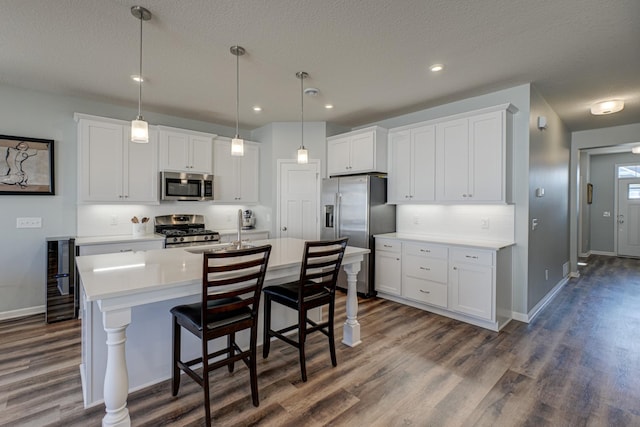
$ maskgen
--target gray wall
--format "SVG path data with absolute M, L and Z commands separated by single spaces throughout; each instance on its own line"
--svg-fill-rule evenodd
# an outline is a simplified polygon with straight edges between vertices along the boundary
M 569 261 L 569 176 L 570 134 L 561 120 L 541 96 L 536 89 L 531 87 L 531 98 L 529 168 L 529 223 L 535 218 L 539 224 L 534 232 L 529 226 L 527 311 L 532 310 L 553 287 L 563 279 L 563 264 Z M 548 125 L 546 129 L 540 130 L 537 125 L 538 116 L 546 117 Z M 536 197 L 536 188 L 544 188 L 544 197 Z M 548 270 L 548 276 L 544 273 Z
M 577 274 L 578 236 L 578 225 L 579 209 L 584 193 L 578 192 L 578 182 L 579 164 L 581 156 L 580 151 L 592 148 L 616 146 L 623 144 L 631 144 L 640 142 L 640 123 L 589 130 L 585 131 L 573 132 L 571 136 L 570 209 L 570 241 L 571 271 Z M 599 120 L 595 116 L 592 120 Z
M 137 113 L 136 109 L 89 101 L 0 85 L 0 134 L 50 139 L 54 139 L 56 195 L 52 196 L 0 196 L 0 224 L 2 224 L 3 244 L 0 249 L 0 317 L 21 314 L 29 314 L 44 304 L 46 254 L 45 249 L 46 236 L 76 235 L 76 210 L 77 178 L 76 155 L 77 151 L 76 136 L 76 123 L 72 117 L 75 112 L 126 120 L 131 120 Z M 156 114 L 144 111 L 145 118 L 151 123 L 197 130 L 227 136 L 233 136 L 234 128 L 197 121 Z M 42 217 L 42 229 L 16 229 L 16 217 Z M 250 133 L 242 132 L 247 139 Z
M 591 239 L 590 251 L 616 253 L 615 240 L 616 226 L 614 214 L 616 210 L 615 201 L 616 184 L 615 169 L 616 164 L 640 164 L 640 156 L 629 153 L 619 153 L 615 154 L 599 154 L 590 156 L 590 178 L 594 188 L 590 221 L 587 225 L 590 231 Z M 604 216 L 605 211 L 610 213 L 609 217 Z

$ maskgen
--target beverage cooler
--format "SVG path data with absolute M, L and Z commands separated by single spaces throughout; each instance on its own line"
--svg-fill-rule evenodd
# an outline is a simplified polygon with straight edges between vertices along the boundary
M 46 303 L 45 320 L 48 323 L 77 318 L 79 302 L 78 297 L 78 289 L 75 277 L 75 239 L 68 237 L 48 237 L 47 243 Z

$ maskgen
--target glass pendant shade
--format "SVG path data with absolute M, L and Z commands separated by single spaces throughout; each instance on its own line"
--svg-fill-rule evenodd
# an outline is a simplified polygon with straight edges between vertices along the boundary
M 237 134 L 236 137 L 232 139 L 231 144 L 231 155 L 234 156 L 243 156 L 244 154 L 243 139 L 238 138 Z
M 131 141 L 138 143 L 149 143 L 149 138 L 148 123 L 143 120 L 142 116 L 137 116 L 139 117 L 131 122 Z
M 307 164 L 308 162 L 308 151 L 307 149 L 302 147 L 297 150 L 297 163 L 300 164 Z

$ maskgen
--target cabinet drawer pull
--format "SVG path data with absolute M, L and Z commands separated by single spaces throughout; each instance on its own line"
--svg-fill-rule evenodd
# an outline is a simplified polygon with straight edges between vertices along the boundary
M 120 249 L 120 252 L 131 252 L 134 250 L 132 249 Z
M 419 269 L 427 271 L 430 271 L 430 268 L 424 267 L 419 267 Z
M 466 258 L 477 259 L 478 259 L 478 256 L 465 255 Z
M 430 291 L 426 291 L 421 289 L 419 289 L 419 292 L 427 294 L 430 294 Z
M 432 251 L 425 249 L 420 249 L 420 252 L 426 253 L 430 253 Z
M 388 248 L 392 248 L 393 246 L 394 245 L 390 245 L 384 244 L 383 247 Z

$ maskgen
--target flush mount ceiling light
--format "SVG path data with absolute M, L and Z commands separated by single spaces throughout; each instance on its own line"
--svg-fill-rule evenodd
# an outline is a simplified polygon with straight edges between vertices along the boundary
M 242 47 L 237 45 L 230 47 L 230 53 L 236 56 L 236 132 L 235 136 L 232 140 L 231 147 L 231 156 L 244 156 L 243 141 L 239 135 L 239 57 L 245 54 L 246 50 Z
M 261 112 L 262 110 L 263 109 L 259 106 L 254 106 L 253 109 L 254 112 Z
M 326 104 L 325 107 L 325 109 L 333 109 L 334 106 L 331 104 Z
M 301 71 L 296 73 L 296 78 L 300 79 L 301 95 L 301 145 L 297 152 L 297 163 L 302 164 L 308 163 L 308 150 L 304 146 L 304 92 L 303 83 L 304 79 L 308 77 L 308 73 Z
M 640 154 L 640 145 L 639 145 L 632 147 L 631 152 L 634 154 Z
M 444 66 L 443 64 L 435 64 L 431 66 L 430 69 L 433 72 L 438 72 L 443 70 Z
M 596 103 L 591 106 L 591 114 L 596 115 L 605 115 L 615 113 L 621 111 L 624 107 L 624 101 L 620 100 L 609 100 Z
M 319 94 L 319 90 L 316 88 L 308 88 L 304 89 L 304 94 L 310 96 L 316 96 Z
M 139 83 L 144 82 L 144 78 L 138 75 L 131 75 L 131 79 L 136 82 Z
M 137 118 L 131 122 L 131 141 L 138 143 L 148 143 L 149 141 L 148 123 L 143 118 L 141 114 L 142 83 L 143 79 L 140 79 L 139 84 L 138 113 Z M 147 21 L 151 19 L 152 15 L 150 11 L 143 7 L 139 6 L 132 6 L 131 11 L 132 15 L 140 20 L 140 38 L 139 61 L 139 77 L 143 76 L 142 71 L 142 44 L 143 40 L 142 35 L 142 31 L 143 21 Z

